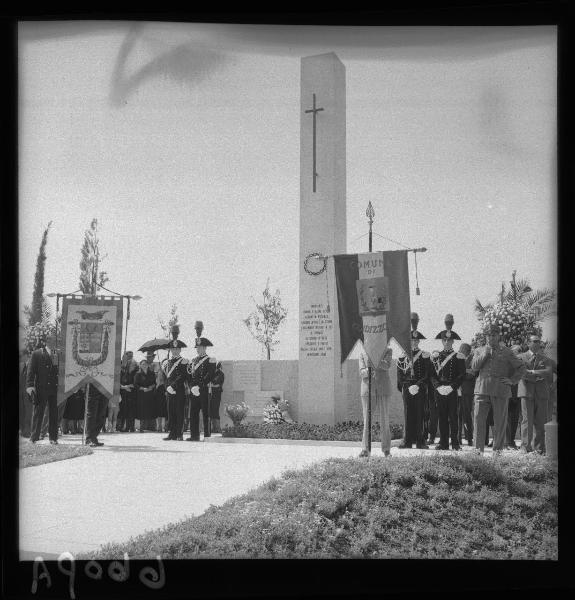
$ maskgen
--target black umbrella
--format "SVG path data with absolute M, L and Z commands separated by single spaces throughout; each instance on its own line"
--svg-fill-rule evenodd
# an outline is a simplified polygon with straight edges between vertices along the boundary
M 154 352 L 160 349 L 167 349 L 170 340 L 166 338 L 155 338 L 148 341 L 143 344 L 137 351 L 144 352 Z

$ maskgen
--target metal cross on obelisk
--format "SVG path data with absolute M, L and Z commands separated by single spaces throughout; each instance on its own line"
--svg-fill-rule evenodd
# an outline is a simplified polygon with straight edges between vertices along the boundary
M 305 113 L 313 113 L 313 192 L 316 193 L 316 179 L 317 175 L 316 162 L 316 113 L 325 109 L 321 108 L 316 108 L 316 96 L 314 92 L 313 97 L 313 108 L 305 111 Z

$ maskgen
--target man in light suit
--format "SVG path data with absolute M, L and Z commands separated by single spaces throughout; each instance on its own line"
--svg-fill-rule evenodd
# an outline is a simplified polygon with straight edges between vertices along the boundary
M 371 383 L 372 401 L 372 415 L 379 409 L 381 436 L 381 446 L 384 456 L 390 456 L 391 436 L 389 420 L 389 401 L 392 395 L 392 387 L 389 375 L 389 370 L 391 366 L 392 352 L 391 348 L 387 348 L 378 365 L 374 367 L 363 347 L 359 357 L 359 368 L 361 379 L 361 386 L 360 393 L 362 402 L 364 426 L 362 440 L 362 450 L 359 457 L 367 457 L 371 454 L 367 444 L 368 432 L 368 421 L 367 417 L 369 393 L 369 367 L 372 366 L 372 379 Z
M 525 373 L 518 386 L 517 394 L 521 401 L 522 418 L 521 427 L 522 444 L 520 450 L 523 454 L 534 450 L 541 454 L 545 454 L 545 446 L 544 425 L 547 420 L 547 408 L 549 397 L 549 381 L 552 381 L 553 367 L 552 361 L 541 352 L 541 341 L 538 335 L 530 335 L 528 344 L 529 350 L 519 356 L 525 367 Z
M 495 325 L 490 325 L 484 331 L 486 338 L 486 345 L 475 349 L 471 363 L 471 369 L 478 372 L 474 392 L 475 396 L 474 417 L 475 426 L 474 437 L 476 452 L 482 454 L 484 450 L 486 421 L 490 406 L 493 410 L 494 426 L 494 434 L 493 449 L 494 453 L 500 454 L 505 445 L 507 424 L 508 406 L 508 401 L 511 394 L 511 386 L 518 382 L 525 373 L 526 368 L 522 360 L 509 349 L 500 343 L 500 329 Z

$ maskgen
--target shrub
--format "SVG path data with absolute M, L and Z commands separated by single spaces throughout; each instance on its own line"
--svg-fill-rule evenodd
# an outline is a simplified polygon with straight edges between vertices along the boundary
M 224 427 L 222 431 L 222 437 L 277 439 L 312 440 L 353 441 L 361 441 L 363 432 L 363 423 L 350 421 L 337 424 L 333 426 L 327 425 L 318 425 L 306 423 L 245 423 Z M 403 426 L 399 424 L 391 424 L 390 428 L 392 439 L 400 439 L 403 435 Z M 376 422 L 372 426 L 372 441 L 381 439 L 380 425 Z
M 121 558 L 126 551 L 131 559 L 151 558 L 157 554 L 167 558 L 330 558 L 334 557 L 504 559 L 557 559 L 557 473 L 544 468 L 545 458 L 538 461 L 543 479 L 533 482 L 529 473 L 521 474 L 514 459 L 498 461 L 482 459 L 486 466 L 483 470 L 476 468 L 477 456 L 455 455 L 451 457 L 407 457 L 396 459 L 330 459 L 297 471 L 292 470 L 248 493 L 231 499 L 219 507 L 211 507 L 203 514 L 143 535 L 124 543 L 109 545 L 80 558 L 110 559 Z M 510 490 L 519 482 L 536 491 L 530 498 L 514 496 Z M 494 487 L 484 482 L 497 482 L 500 477 L 505 484 Z M 430 473 L 438 482 L 429 484 Z M 470 482 L 465 489 L 461 486 L 464 481 Z

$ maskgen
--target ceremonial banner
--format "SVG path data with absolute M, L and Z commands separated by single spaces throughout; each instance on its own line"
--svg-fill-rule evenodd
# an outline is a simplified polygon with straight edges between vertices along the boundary
M 341 349 L 341 363 L 347 358 L 359 339 L 374 366 L 378 365 L 389 342 L 394 347 L 397 343 L 410 357 L 411 353 L 410 334 L 410 306 L 407 250 L 348 255 L 334 255 L 339 314 Z
M 120 367 L 123 319 L 123 306 L 121 298 L 100 296 L 96 297 L 83 297 L 73 296 L 63 298 L 62 318 L 63 359 L 60 363 L 58 386 L 58 403 L 62 402 L 69 396 L 88 383 L 93 384 L 105 397 L 119 396 L 120 381 L 119 376 Z

